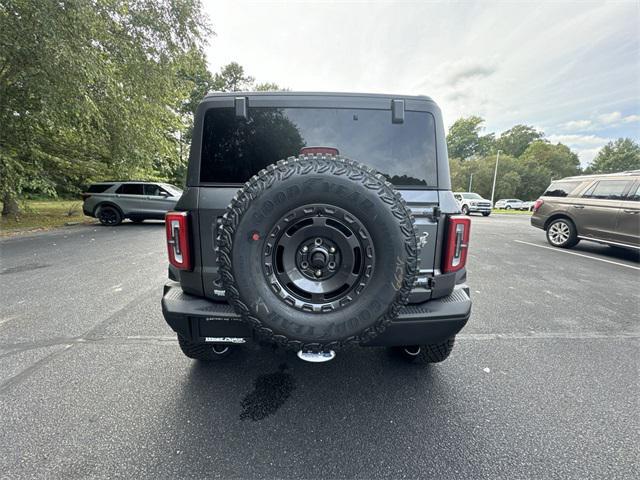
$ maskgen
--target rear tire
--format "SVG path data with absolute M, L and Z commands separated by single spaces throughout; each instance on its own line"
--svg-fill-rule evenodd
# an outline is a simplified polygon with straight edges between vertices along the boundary
M 465 215 L 469 216 L 470 214 L 469 207 L 465 205 L 463 205 L 461 209 L 463 215 Z
M 507 210 L 511 210 L 513 208 L 509 205 L 508 205 L 504 208 Z
M 222 344 L 196 343 L 190 341 L 179 335 L 178 336 L 179 345 L 184 355 L 190 358 L 202 361 L 209 362 L 221 360 L 225 358 L 231 354 L 235 347 L 230 345 Z
M 547 228 L 546 233 L 547 240 L 550 245 L 560 248 L 570 248 L 576 245 L 579 241 L 579 240 L 575 226 L 572 221 L 566 218 L 558 218 L 550 223 Z
M 117 208 L 110 205 L 106 205 L 98 208 L 97 213 L 97 217 L 101 224 L 105 226 L 116 226 L 121 224 L 123 220 L 123 216 Z
M 484 212 L 482 214 L 484 217 L 488 217 L 490 214 L 490 212 Z
M 401 356 L 406 361 L 410 363 L 421 364 L 439 363 L 448 358 L 455 344 L 455 336 L 454 336 L 440 343 L 425 345 L 419 345 L 400 347 L 394 347 L 393 350 Z

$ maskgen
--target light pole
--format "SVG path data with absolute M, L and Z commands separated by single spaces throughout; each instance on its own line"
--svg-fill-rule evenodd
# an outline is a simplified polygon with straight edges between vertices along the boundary
M 471 192 L 472 185 L 473 173 L 471 173 L 470 176 L 468 191 L 469 192 Z
M 494 204 L 494 198 L 496 182 L 498 166 L 499 158 L 501 151 L 502 150 L 498 150 L 497 153 L 496 162 L 495 166 L 493 183 L 491 197 L 491 208 L 493 208 Z

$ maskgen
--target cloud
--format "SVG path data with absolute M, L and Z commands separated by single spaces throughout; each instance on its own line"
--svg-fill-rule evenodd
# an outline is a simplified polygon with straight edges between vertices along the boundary
M 581 131 L 589 129 L 592 125 L 592 120 L 573 120 L 560 125 L 561 128 L 567 131 Z
M 611 140 L 610 139 L 594 135 L 565 134 L 567 135 L 551 135 L 547 137 L 550 142 L 555 143 L 562 143 L 570 146 L 575 145 L 603 145 Z
M 486 78 L 496 73 L 498 69 L 496 64 L 492 61 L 488 60 L 472 59 L 468 58 L 446 64 L 441 68 L 445 72 L 443 77 L 448 85 L 456 86 L 469 80 L 476 80 Z
M 579 132 L 590 131 L 615 127 L 622 125 L 640 121 L 640 115 L 633 114 L 624 116 L 618 111 L 602 114 L 590 120 L 589 119 L 573 120 L 560 124 L 559 127 L 564 130 L 570 132 Z
M 615 111 L 610 113 L 600 115 L 597 117 L 601 124 L 614 124 L 618 122 L 622 117 L 622 115 L 619 111 Z

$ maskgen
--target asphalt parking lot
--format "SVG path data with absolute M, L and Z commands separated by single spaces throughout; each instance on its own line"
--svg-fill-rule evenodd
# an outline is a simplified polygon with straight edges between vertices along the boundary
M 474 299 L 473 315 L 447 362 L 429 367 L 405 365 L 382 349 L 349 349 L 327 364 L 304 364 L 293 354 L 253 345 L 217 365 L 202 365 L 183 357 L 161 314 L 159 300 L 166 273 L 163 223 L 127 224 L 113 228 L 84 226 L 0 242 L 0 478 L 150 477 L 281 478 L 639 478 L 640 263 L 637 256 L 583 243 L 570 252 L 547 248 L 543 233 L 529 226 L 527 216 L 473 217 L 468 279 Z

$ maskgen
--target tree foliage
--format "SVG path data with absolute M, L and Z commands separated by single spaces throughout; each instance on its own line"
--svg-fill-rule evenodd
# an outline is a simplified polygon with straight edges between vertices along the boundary
M 491 151 L 495 139 L 493 134 L 483 135 L 479 135 L 483 128 L 484 119 L 478 116 L 473 116 L 459 119 L 450 127 L 446 140 L 449 156 L 453 158 L 464 159 L 485 155 Z
M 262 82 L 264 83 L 259 83 L 254 86 L 254 90 L 257 91 L 289 91 L 287 90 L 289 89 L 280 87 L 278 84 L 271 82 Z
M 551 180 L 579 174 L 580 164 L 578 156 L 563 144 L 552 144 L 544 140 L 543 133 L 525 125 L 517 125 L 502 134 L 489 149 L 491 154 L 480 155 L 476 154 L 469 157 L 457 158 L 450 158 L 452 185 L 454 190 L 467 191 L 472 174 L 472 190 L 486 197 L 490 199 L 497 154 L 497 150 L 501 151 L 496 184 L 495 199 L 505 198 L 536 199 L 545 189 Z M 457 135 L 460 130 L 449 133 L 448 140 L 457 141 L 452 135 Z M 473 123 L 481 124 L 476 119 Z
M 532 142 L 542 139 L 544 137 L 543 133 L 530 126 L 524 125 L 515 125 L 514 127 L 500 134 L 499 138 L 496 139 L 495 144 L 495 148 L 506 154 L 516 158 L 522 155 Z
M 633 170 L 640 169 L 640 145 L 629 138 L 620 138 L 610 142 L 601 149 L 593 161 L 585 171 L 589 173 L 613 173 L 628 170 Z
M 0 189 L 6 207 L 17 194 L 27 191 L 55 194 L 61 191 L 76 191 L 83 183 L 106 176 L 124 177 L 161 175 L 179 160 L 176 156 L 176 134 L 181 128 L 180 103 L 189 97 L 191 87 L 178 73 L 202 54 L 201 47 L 208 31 L 198 0 L 102 1 L 6 0 L 0 7 Z
M 198 0 L 40 0 L 5 0 L 0 5 L 0 197 L 3 202 L 3 214 L 15 212 L 17 196 L 33 193 L 53 195 L 77 192 L 87 183 L 108 178 L 139 178 L 168 180 L 178 183 L 184 178 L 195 109 L 209 91 L 280 90 L 274 83 L 255 84 L 239 63 L 231 62 L 214 75 L 209 71 L 203 51 L 206 39 L 211 32 Z
M 214 79 L 214 90 L 229 92 L 251 90 L 255 79 L 244 72 L 244 68 L 236 62 L 232 62 L 222 67 L 220 72 L 215 74 Z

